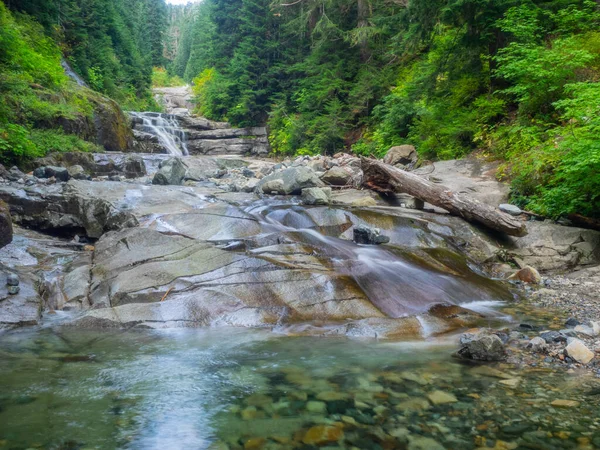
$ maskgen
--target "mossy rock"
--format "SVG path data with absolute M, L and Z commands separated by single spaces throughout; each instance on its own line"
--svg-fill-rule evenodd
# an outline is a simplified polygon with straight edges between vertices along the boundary
M 96 139 L 97 144 L 103 147 L 108 151 L 123 152 L 129 151 L 133 145 L 133 134 L 129 120 L 116 102 L 108 98 L 89 91 L 91 94 L 89 100 L 94 105 L 93 121 L 95 129 Z

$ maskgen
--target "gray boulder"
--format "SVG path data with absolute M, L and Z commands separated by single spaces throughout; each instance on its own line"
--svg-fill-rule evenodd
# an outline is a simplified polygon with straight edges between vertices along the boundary
M 353 232 L 353 241 L 359 244 L 376 245 L 390 242 L 390 238 L 386 236 L 380 234 L 380 230 L 376 228 L 372 228 L 365 226 L 355 226 Z
M 44 166 L 46 167 L 41 167 L 35 170 L 33 174 L 35 177 L 43 179 L 46 178 L 51 178 L 53 177 L 60 181 L 67 182 L 71 177 L 67 168 L 55 166 Z
M 133 154 L 127 154 L 124 158 L 117 162 L 115 166 L 116 170 L 122 173 L 125 178 L 129 179 L 142 177 L 147 175 L 147 169 L 144 160 L 141 156 Z
M 12 242 L 13 235 L 12 222 L 10 213 L 8 205 L 0 199 L 0 248 L 5 246 Z
M 302 202 L 307 205 L 322 205 L 329 204 L 332 192 L 331 188 L 303 188 L 301 194 Z
M 154 177 L 152 183 L 158 185 L 182 185 L 187 171 L 187 166 L 181 158 L 176 157 L 168 159 L 161 163 L 158 171 Z
M 21 225 L 39 230 L 71 233 L 84 231 L 88 237 L 99 238 L 104 232 L 138 225 L 138 221 L 131 213 L 118 210 L 110 201 L 88 194 L 86 190 L 87 183 L 92 182 L 71 181 L 64 184 L 55 184 L 44 186 L 30 186 L 23 188 L 17 188 L 10 186 L 0 186 L 0 199 L 9 204 L 12 212 L 12 220 Z
M 498 208 L 503 212 L 507 213 L 513 216 L 518 216 L 522 214 L 522 210 L 518 207 L 514 205 L 508 204 L 500 204 Z
M 352 173 L 339 166 L 334 166 L 326 172 L 321 176 L 321 180 L 330 185 L 341 186 L 345 186 L 350 184 L 352 177 Z
M 483 330 L 476 333 L 466 333 L 461 336 L 460 341 L 461 346 L 457 353 L 457 355 L 463 358 L 481 361 L 500 361 L 506 359 L 506 352 L 504 344 L 499 337 L 488 330 Z
M 312 170 L 306 167 L 294 167 L 270 174 L 259 181 L 256 189 L 258 193 L 285 195 L 296 195 L 301 194 L 302 189 L 314 187 L 323 187 L 325 185 Z
M 418 156 L 415 147 L 411 145 L 402 145 L 396 146 L 390 148 L 386 154 L 383 160 L 385 164 L 395 165 L 399 164 L 403 165 L 414 164 L 417 160 Z
M 74 165 L 70 167 L 69 166 L 68 171 L 70 177 L 79 180 L 86 180 L 90 177 L 85 173 L 85 169 L 80 165 Z

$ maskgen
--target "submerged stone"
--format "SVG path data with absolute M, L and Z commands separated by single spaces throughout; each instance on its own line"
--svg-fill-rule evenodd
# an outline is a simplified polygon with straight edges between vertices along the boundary
M 343 430 L 337 427 L 325 425 L 318 425 L 312 427 L 307 431 L 302 440 L 303 443 L 309 445 L 318 445 L 341 440 L 344 436 Z

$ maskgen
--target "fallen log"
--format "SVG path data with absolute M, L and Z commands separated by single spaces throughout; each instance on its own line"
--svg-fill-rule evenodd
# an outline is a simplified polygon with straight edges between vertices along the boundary
M 363 185 L 370 189 L 384 194 L 405 193 L 436 206 L 445 209 L 451 214 L 461 217 L 467 221 L 482 224 L 489 228 L 500 231 L 513 236 L 523 236 L 528 233 L 524 222 L 492 206 L 480 202 L 466 195 L 452 192 L 442 186 L 434 184 L 417 175 L 394 167 L 375 160 L 362 157 L 361 162 L 364 175 L 363 180 Z

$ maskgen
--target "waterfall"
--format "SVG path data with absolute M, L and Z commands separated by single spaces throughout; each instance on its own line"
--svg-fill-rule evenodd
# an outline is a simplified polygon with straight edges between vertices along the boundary
M 186 144 L 186 134 L 181 128 L 174 115 L 149 112 L 130 112 L 131 116 L 141 125 L 138 129 L 143 132 L 148 133 L 157 137 L 160 144 L 166 149 L 168 154 L 180 156 L 189 154 Z

